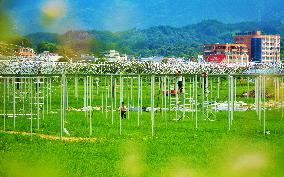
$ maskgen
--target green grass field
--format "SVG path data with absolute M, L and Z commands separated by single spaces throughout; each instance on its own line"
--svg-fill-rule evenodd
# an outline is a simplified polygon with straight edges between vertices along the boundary
M 198 119 L 198 129 L 195 128 L 195 118 L 190 111 L 179 121 L 174 120 L 176 116 L 176 111 L 169 111 L 165 114 L 161 112 L 155 112 L 154 137 L 151 133 L 151 117 L 149 112 L 142 112 L 140 127 L 138 127 L 137 112 L 129 112 L 126 120 L 122 120 L 122 135 L 119 134 L 120 126 L 119 111 L 114 111 L 114 121 L 112 125 L 111 112 L 93 111 L 92 120 L 92 134 L 90 137 L 90 122 L 85 116 L 85 112 L 67 111 L 65 126 L 71 136 L 64 134 L 65 137 L 80 137 L 93 139 L 78 141 L 62 141 L 39 137 L 39 135 L 50 135 L 50 137 L 60 137 L 60 85 L 54 81 L 52 88 L 52 113 L 45 113 L 45 119 L 40 119 L 40 127 L 37 131 L 37 118 L 33 119 L 33 136 L 26 134 L 12 134 L 11 131 L 30 133 L 30 117 L 16 117 L 16 128 L 14 128 L 14 118 L 6 118 L 6 132 L 0 132 L 0 176 L 6 177 L 53 176 L 158 176 L 195 176 L 199 177 L 206 176 L 214 177 L 241 176 L 274 176 L 278 177 L 284 176 L 283 166 L 284 162 L 284 118 L 282 121 L 282 110 L 270 109 L 266 111 L 266 124 L 267 134 L 263 135 L 263 122 L 258 120 L 256 111 L 235 112 L 233 124 L 229 132 L 228 127 L 228 116 L 226 111 L 214 112 L 216 116 L 215 121 L 202 120 L 201 109 L 199 104 Z M 83 81 L 79 81 L 79 99 L 75 99 L 74 85 L 73 80 L 69 80 L 69 91 L 68 107 L 79 109 L 83 107 Z M 107 89 L 102 85 L 105 80 L 101 80 L 98 95 L 94 89 L 93 106 L 101 106 L 102 94 L 107 94 Z M 150 82 L 145 80 L 143 84 L 143 106 L 150 106 Z M 245 98 L 240 95 L 248 89 L 246 83 L 242 85 L 237 82 L 237 100 L 253 103 L 254 98 Z M 227 100 L 227 83 L 224 79 L 221 85 L 220 97 L 217 101 Z M 155 92 L 155 106 L 161 106 L 161 94 L 157 81 Z M 130 81 L 124 92 L 126 105 L 131 102 L 130 87 Z M 213 80 L 212 97 L 209 93 L 209 100 L 215 100 L 217 91 L 216 83 Z M 6 110 L 12 113 L 13 107 L 12 102 L 7 101 Z M 134 81 L 133 90 L 135 101 L 137 98 L 137 82 Z M 17 112 L 21 112 L 22 102 L 16 102 Z M 267 82 L 267 92 L 273 93 L 272 85 Z M 117 108 L 119 104 L 119 85 L 117 91 Z M 2 94 L 0 110 L 3 110 L 3 96 Z M 189 92 L 191 84 L 187 84 L 185 90 Z M 201 88 L 199 87 L 198 94 L 201 102 Z M 3 115 L 0 122 L 3 130 Z M 3 82 L 0 87 L 3 92 Z M 252 84 L 250 90 L 255 88 Z M 107 101 L 110 105 L 110 97 Z M 37 112 L 36 107 L 32 111 Z M 178 116 L 183 115 L 179 111 Z M 133 103 L 137 106 L 137 101 Z

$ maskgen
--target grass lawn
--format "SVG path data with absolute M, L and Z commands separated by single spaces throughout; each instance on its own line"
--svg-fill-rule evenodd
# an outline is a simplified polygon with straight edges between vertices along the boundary
M 284 121 L 281 110 L 271 109 L 266 111 L 267 134 L 263 135 L 263 122 L 258 119 L 255 111 L 235 112 L 232 129 L 228 132 L 228 116 L 226 111 L 215 112 L 215 121 L 202 120 L 201 109 L 199 105 L 198 120 L 198 129 L 195 128 L 195 120 L 191 113 L 186 113 L 185 117 L 179 121 L 175 121 L 176 111 L 168 111 L 167 114 L 160 112 L 155 112 L 154 136 L 151 135 L 151 117 L 149 112 L 142 112 L 140 128 L 138 127 L 137 112 L 130 112 L 126 120 L 122 120 L 122 135 L 119 134 L 120 120 L 118 111 L 114 112 L 114 121 L 112 125 L 111 112 L 93 111 L 92 120 L 92 139 L 79 141 L 62 141 L 39 137 L 39 135 L 49 135 L 57 138 L 60 134 L 60 87 L 59 83 L 54 83 L 52 89 L 52 113 L 48 114 L 45 111 L 45 119 L 40 119 L 40 127 L 37 131 L 37 118 L 33 119 L 33 136 L 26 134 L 12 134 L 11 131 L 30 133 L 30 119 L 26 117 L 16 117 L 16 128 L 13 127 L 14 118 L 6 118 L 6 132 L 0 132 L 0 176 L 6 177 L 53 176 L 156 176 L 194 176 L 198 177 L 207 176 L 211 177 L 244 176 L 259 176 L 276 177 L 284 176 L 283 166 L 284 162 Z M 83 112 L 67 111 L 65 126 L 71 136 L 64 134 L 65 137 L 75 137 L 89 138 L 90 123 Z M 74 88 L 70 79 L 69 86 L 69 107 L 78 108 L 83 108 L 83 82 L 79 81 L 79 99 L 74 98 Z M 148 81 L 143 84 L 143 106 L 150 106 L 150 86 Z M 237 84 L 237 100 L 253 103 L 254 98 L 247 99 L 240 96 L 247 89 L 247 85 Z M 221 85 L 219 102 L 227 100 L 227 84 L 224 80 Z M 93 104 L 97 105 L 101 104 L 101 94 L 107 94 L 107 88 L 101 86 L 98 95 L 94 95 Z M 125 102 L 130 102 L 130 85 L 125 91 Z M 157 96 L 159 92 L 156 88 L 155 104 L 161 105 L 161 97 Z M 216 99 L 216 82 L 212 89 L 212 100 Z M 134 82 L 133 91 L 134 98 L 137 99 L 137 91 L 136 82 Z M 7 110 L 12 111 L 12 102 L 7 102 Z M 190 83 L 186 87 L 186 91 L 190 91 Z M 20 101 L 16 107 L 20 110 Z M 201 99 L 199 86 L 199 102 Z M 0 110 L 4 110 L 1 102 Z M 3 119 L 1 119 L 0 125 L 3 125 Z M 3 90 L 3 84 L 0 89 Z

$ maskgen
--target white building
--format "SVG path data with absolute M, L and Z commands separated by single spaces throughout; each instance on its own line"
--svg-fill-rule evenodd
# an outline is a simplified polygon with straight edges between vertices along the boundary
M 161 63 L 164 58 L 165 57 L 157 56 L 152 56 L 154 57 L 140 58 L 141 63 L 142 62 L 148 62 L 149 61 L 154 62 Z
M 52 53 L 48 51 L 46 51 L 42 52 L 44 53 L 38 54 L 38 58 L 41 60 L 55 62 L 60 61 L 58 60 L 64 57 L 60 56 L 56 53 Z
M 126 54 L 120 55 L 120 53 L 118 51 L 114 50 L 110 50 L 106 52 L 105 51 L 104 55 L 108 61 L 112 62 L 116 62 L 120 61 L 125 62 L 129 59 L 128 58 Z
M 94 62 L 98 60 L 99 59 L 95 57 L 95 56 L 87 54 L 81 54 L 80 58 L 84 61 L 87 62 Z

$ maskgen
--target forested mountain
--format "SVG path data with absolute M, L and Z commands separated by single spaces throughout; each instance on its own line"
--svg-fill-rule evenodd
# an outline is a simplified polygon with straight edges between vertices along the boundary
M 132 54 L 138 56 L 151 56 L 156 55 L 189 57 L 196 55 L 202 51 L 202 47 L 204 43 L 228 43 L 233 42 L 233 35 L 237 32 L 241 32 L 259 30 L 273 34 L 279 33 L 284 37 L 284 22 L 278 21 L 272 21 L 259 23 L 255 22 L 247 22 L 232 24 L 225 24 L 215 20 L 207 20 L 197 24 L 185 26 L 180 28 L 167 26 L 158 26 L 145 29 L 133 29 L 121 32 L 115 32 L 91 30 L 87 31 L 69 31 L 62 35 L 51 33 L 35 33 L 24 36 L 29 40 L 36 49 L 40 43 L 45 42 L 56 44 L 60 48 L 64 47 L 79 53 L 94 53 L 98 55 L 105 50 L 115 49 L 122 53 Z

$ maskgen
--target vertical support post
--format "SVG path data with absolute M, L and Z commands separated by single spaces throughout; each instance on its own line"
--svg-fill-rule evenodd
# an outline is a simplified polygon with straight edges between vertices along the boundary
M 255 77 L 255 105 L 257 117 L 259 113 L 258 108 L 259 108 L 258 103 L 258 77 Z
M 85 87 L 86 91 L 86 105 L 85 112 L 86 120 L 88 123 L 89 111 L 89 76 L 86 76 L 86 89 Z
M 102 96 L 101 98 L 102 110 L 101 108 L 103 114 L 104 112 L 104 92 L 105 86 L 104 84 L 104 88 L 101 89 Z
M 127 114 L 127 119 L 130 119 L 130 101 L 131 103 L 130 97 L 129 86 L 130 88 L 129 81 L 129 76 L 127 76 L 127 93 L 126 91 L 127 97 L 127 103 L 128 107 L 127 105 L 128 109 Z
M 284 90 L 282 86 L 281 102 L 281 120 L 283 120 L 284 113 L 283 106 L 284 94 Z M 281 77 L 281 85 L 279 86 L 283 85 L 283 77 Z
M 228 75 L 228 130 L 231 130 L 231 114 L 230 116 L 231 112 L 229 111 L 231 110 L 230 106 L 231 108 L 231 77 L 232 76 Z
M 166 125 L 166 129 L 167 127 L 167 91 L 166 86 L 167 88 L 167 77 L 164 77 L 164 83 L 163 81 L 164 85 L 163 89 L 164 95 L 163 94 L 164 100 L 164 113 Z M 169 96 L 169 93 L 168 94 Z
M 183 95 L 182 96 L 183 102 L 183 120 L 185 116 L 185 96 L 186 90 L 185 79 L 184 76 L 182 82 L 183 80 L 183 92 L 179 94 Z
M 260 122 L 261 124 L 262 110 L 262 77 L 260 74 L 258 81 L 258 98 L 259 102 L 258 100 L 258 105 L 259 109 L 258 107 L 259 114 L 258 112 Z
M 213 98 L 213 78 L 211 76 L 210 83 L 210 92 L 211 102 Z
M 78 103 L 78 76 L 75 76 L 75 97 Z
M 120 109 L 120 136 L 122 133 L 122 124 L 121 109 L 121 105 L 123 101 L 123 95 L 124 97 L 123 92 L 124 92 L 123 85 L 123 78 L 120 74 L 120 105 L 119 103 L 120 107 L 119 105 Z
M 52 107 L 51 108 L 52 98 L 52 78 L 50 78 L 50 86 L 49 84 L 50 87 L 49 92 L 50 90 L 49 97 L 50 100 L 49 101 L 49 106 L 50 106 L 49 110 L 51 111 Z
M 248 76 L 247 81 L 247 99 L 249 99 L 250 93 L 250 83 L 249 85 L 250 78 Z
M 205 117 L 204 118 L 205 111 L 204 103 L 205 99 L 205 87 L 206 89 L 205 82 L 205 77 L 202 76 L 201 78 L 202 84 L 202 118 L 204 121 Z
M 92 134 L 92 114 L 93 110 L 92 103 L 92 97 L 93 93 L 92 95 L 93 90 L 92 85 L 93 87 L 93 80 L 92 76 L 90 76 L 89 81 L 89 119 L 90 135 L 91 138 Z
M 141 87 L 140 85 L 141 90 L 140 95 L 140 106 L 141 108 L 140 115 L 144 114 L 143 113 L 142 109 L 143 105 L 143 77 L 141 77 L 141 82 L 140 83 Z
M 13 92 L 13 112 L 14 126 L 14 130 L 16 127 L 16 107 L 15 92 L 15 77 L 12 78 Z
M 263 114 L 263 132 L 265 136 L 266 134 L 266 109 L 264 105 L 263 109 L 264 107 Z M 266 96 L 266 78 L 267 77 L 263 76 L 263 100 L 265 106 Z
M 234 77 L 234 102 L 237 101 L 237 79 L 238 78 Z
M 105 77 L 105 85 L 104 83 L 105 87 L 105 90 L 104 88 L 105 94 L 105 117 L 107 120 L 108 114 L 108 92 L 109 86 L 107 82 L 107 77 Z
M 26 98 L 25 99 L 26 95 L 26 92 L 27 94 L 26 89 L 27 82 L 26 78 L 23 79 L 24 81 L 23 80 L 24 84 L 23 91 L 24 89 L 23 98 L 23 102 L 22 100 L 23 108 L 23 115 L 25 115 L 26 117 L 25 104 L 26 100 L 25 102 Z
M 84 77 L 84 105 L 85 117 L 87 117 L 87 79 L 88 78 Z
M 37 130 L 39 130 L 40 126 L 40 120 L 38 119 L 40 119 L 39 104 L 39 94 L 40 90 L 39 85 L 40 80 L 38 76 L 36 79 L 36 87 L 37 85 L 36 89 L 37 87 L 36 91 L 37 93 L 36 94 L 36 98 L 37 104 L 36 102 L 37 106 Z
M 33 127 L 33 86 L 32 88 L 33 84 L 33 78 L 31 78 L 29 79 L 30 89 L 30 120 L 31 118 L 30 123 L 30 134 L 32 137 Z
M 141 85 L 141 77 L 139 74 L 138 79 L 138 98 L 137 102 L 138 112 L 138 127 L 140 127 L 140 115 L 142 107 L 140 103 L 141 101 L 141 88 L 142 90 Z
M 46 104 L 45 102 L 46 106 L 46 114 L 49 114 L 49 102 L 48 104 L 49 100 L 49 77 L 47 77 L 46 80 L 46 88 L 45 86 L 46 90 L 46 100 L 45 98 Z
M 3 93 L 4 97 L 3 103 L 4 105 L 3 106 L 5 107 L 3 108 L 4 110 L 3 109 L 4 113 L 3 111 L 4 117 L 4 129 L 3 129 L 5 132 L 6 128 L 6 78 L 4 78 L 4 90 L 3 88 L 4 92 L 4 95 Z
M 155 86 L 154 88 L 155 80 L 155 78 L 152 74 L 151 81 L 151 115 L 152 129 L 152 138 L 154 135 L 154 90 Z
M 117 97 L 116 93 L 116 89 L 117 83 L 116 85 L 117 81 L 117 79 L 115 76 L 114 81 L 113 91 L 114 95 L 114 107 L 116 110 L 117 104 L 117 98 L 116 95 Z
M 114 113 L 113 104 L 114 90 L 113 85 L 114 87 L 113 80 L 113 75 L 111 75 L 111 108 L 112 120 L 112 124 L 114 124 Z
M 234 114 L 235 100 L 235 88 L 234 90 L 235 85 L 235 81 L 234 76 L 231 76 L 231 83 L 230 81 L 231 85 L 230 83 L 231 87 L 231 120 L 230 118 L 231 122 L 231 126 L 233 124 Z
M 176 121 L 178 121 L 178 111 L 180 111 L 179 102 L 179 98 L 178 95 L 179 95 L 178 91 L 179 93 L 178 88 L 178 79 L 176 78 L 175 86 L 176 96 L 175 103 L 176 101 L 175 106 L 176 104 Z
M 134 103 L 133 94 L 133 77 L 131 77 L 131 86 L 130 84 L 131 92 L 130 90 L 131 98 L 131 106 L 134 107 Z
M 62 140 L 63 135 L 64 123 L 65 106 L 65 76 L 63 73 L 61 80 L 61 110 L 60 125 L 60 139 Z
M 218 86 L 217 91 L 217 97 L 219 100 L 220 96 L 220 77 L 218 77 L 218 84 L 217 88 Z
M 45 111 L 45 103 L 44 105 L 45 101 L 45 77 L 41 78 L 43 79 L 42 86 L 42 119 L 44 120 L 45 116 L 44 113 L 45 115 L 44 109 Z
M 195 126 L 197 130 L 198 126 L 198 92 L 197 94 L 198 90 L 198 84 L 197 86 L 198 78 L 196 74 L 195 77 Z

